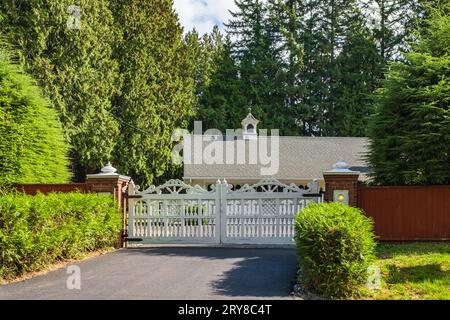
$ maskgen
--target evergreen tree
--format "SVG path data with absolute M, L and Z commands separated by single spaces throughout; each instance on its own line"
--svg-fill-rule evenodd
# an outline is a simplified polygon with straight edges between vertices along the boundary
M 233 43 L 233 55 L 238 66 L 238 73 L 239 85 L 248 107 L 252 107 L 254 115 L 261 120 L 266 128 L 279 128 L 281 133 L 284 134 L 285 127 L 289 127 L 290 118 L 284 116 L 286 109 L 284 103 L 284 89 L 280 86 L 279 79 L 283 76 L 279 49 L 276 44 L 276 32 L 273 25 L 269 23 L 266 8 L 260 0 L 245 1 L 241 0 L 236 0 L 237 11 L 232 13 L 232 18 L 226 26 L 229 36 L 236 39 Z M 248 112 L 245 107 L 241 114 L 244 115 Z
M 417 35 L 417 41 L 411 45 L 412 50 L 404 54 L 405 60 L 392 64 L 383 88 L 379 93 L 378 102 L 378 109 L 371 125 L 370 135 L 371 143 L 368 158 L 373 168 L 374 183 L 392 185 L 425 184 L 450 184 L 450 178 L 450 35 L 450 6 L 448 2 L 439 10 L 435 10 Z
M 384 60 L 380 58 L 374 33 L 370 29 L 359 0 L 301 0 L 270 0 L 268 6 L 270 14 L 279 26 L 279 38 L 286 75 L 284 86 L 286 93 L 286 105 L 289 112 L 285 115 L 295 118 L 295 125 L 292 129 L 291 134 L 337 136 L 365 136 L 368 119 L 373 112 L 372 92 L 378 87 L 383 76 Z
M 303 45 L 300 35 L 303 25 L 303 20 L 299 17 L 298 6 L 298 1 L 292 0 L 268 0 L 268 8 L 269 22 L 272 27 L 274 35 L 274 40 L 280 53 L 280 69 L 278 72 L 279 76 L 277 80 L 280 92 L 284 95 L 284 103 L 285 109 L 283 113 L 284 118 L 289 119 L 288 123 L 284 127 L 284 134 L 289 135 L 295 135 L 304 134 L 306 130 L 306 122 L 302 121 L 303 127 L 300 127 L 299 118 L 305 118 L 305 113 L 299 113 L 301 106 L 301 100 L 304 94 L 302 86 L 302 72 L 304 71 L 303 54 Z
M 238 77 L 238 68 L 232 56 L 232 44 L 229 38 L 227 38 L 221 48 L 217 53 L 214 59 L 214 63 L 217 67 L 215 71 L 211 76 L 211 80 L 208 86 L 199 98 L 199 104 L 196 118 L 202 121 L 204 129 L 215 128 L 221 130 L 224 134 L 227 129 L 235 129 L 241 127 L 241 121 L 247 112 L 246 105 L 246 101 L 243 93 L 240 88 L 240 83 Z
M 411 33 L 423 13 L 423 0 L 360 0 L 360 5 L 365 11 L 367 20 L 371 25 L 375 36 L 378 49 L 384 63 L 401 58 L 401 51 L 407 50 L 407 41 L 410 40 Z
M 292 107 L 292 112 L 299 127 L 301 135 L 321 135 L 321 125 L 324 121 L 325 109 L 325 99 L 328 95 L 329 88 L 327 83 L 330 77 L 325 74 L 328 72 L 330 63 L 326 37 L 323 24 L 324 18 L 324 12 L 320 0 L 308 0 L 306 1 L 295 0 L 291 1 L 287 1 L 285 7 L 280 4 L 272 7 L 274 8 L 278 7 L 286 12 L 275 13 L 276 16 L 285 17 L 285 21 L 283 31 L 289 33 L 284 37 L 290 40 L 290 44 L 299 44 L 302 48 L 302 64 L 290 76 L 288 87 L 290 92 L 294 91 L 295 98 L 289 99 Z M 292 83 L 293 75 L 297 81 Z M 293 66 L 289 63 L 288 69 Z M 292 24 L 296 22 L 296 26 Z
M 80 0 L 76 1 L 70 0 L 3 0 L 0 5 L 0 13 L 3 17 L 1 28 L 11 43 L 19 49 L 22 61 L 43 88 L 44 93 L 51 99 L 60 116 L 66 135 L 72 147 L 71 156 L 74 162 L 73 169 L 76 173 L 76 180 L 83 181 L 86 171 L 93 172 L 108 160 L 118 133 L 117 121 L 111 116 L 111 97 L 116 92 L 117 64 L 112 58 L 112 45 L 115 39 L 113 18 L 108 7 L 109 0 Z
M 192 62 L 193 71 L 196 87 L 195 92 L 197 97 L 200 97 L 209 85 L 213 74 L 219 66 L 218 64 L 217 57 L 220 53 L 223 47 L 223 36 L 218 27 L 216 25 L 210 34 L 205 34 L 200 37 L 195 29 L 187 33 L 185 37 L 185 41 L 189 54 L 189 58 Z
M 366 74 L 365 81 L 372 77 L 376 55 L 371 49 L 374 45 L 373 41 L 364 25 L 362 13 L 356 6 L 356 0 L 310 0 L 306 1 L 294 0 L 274 0 L 269 2 L 269 7 L 274 17 L 278 18 L 278 23 L 281 27 L 281 39 L 284 50 L 283 56 L 287 57 L 287 104 L 294 118 L 298 129 L 293 131 L 305 135 L 362 135 L 366 125 L 367 117 L 359 117 L 363 114 L 369 113 L 367 106 L 356 106 L 359 102 L 366 101 L 368 91 L 374 87 L 373 81 L 365 85 L 369 88 L 362 92 L 357 92 L 352 76 L 359 74 Z M 353 66 L 354 61 L 349 60 L 356 57 L 360 58 L 363 53 L 363 63 Z
M 195 86 L 193 72 L 195 68 L 190 60 L 189 50 L 182 38 L 182 29 L 174 12 L 172 0 L 157 0 L 153 1 L 139 0 L 122 1 L 116 0 L 111 6 L 119 33 L 115 55 L 119 63 L 122 84 L 119 94 L 114 101 L 115 115 L 120 121 L 120 136 L 114 152 L 115 163 L 119 171 L 131 175 L 138 184 L 147 185 L 154 182 L 154 179 L 163 175 L 165 171 L 171 170 L 172 135 L 176 128 L 185 128 L 192 114 L 195 101 Z
M 12 62 L 10 55 L 4 48 L 2 43 L 0 50 L 0 185 L 11 183 L 60 183 L 67 182 L 70 178 L 68 155 L 69 147 L 65 140 L 56 112 L 47 99 L 44 98 L 40 89 L 31 77 L 25 74 L 21 66 Z
M 358 10 L 355 10 L 355 15 L 350 19 L 342 36 L 342 46 L 339 53 L 336 58 L 336 85 L 331 93 L 335 100 L 335 108 L 331 110 L 329 116 L 331 120 L 328 127 L 327 134 L 334 136 L 366 136 L 367 126 L 370 117 L 374 112 L 373 92 L 379 87 L 383 76 L 384 62 L 377 49 L 373 33 L 368 29 L 362 16 Z

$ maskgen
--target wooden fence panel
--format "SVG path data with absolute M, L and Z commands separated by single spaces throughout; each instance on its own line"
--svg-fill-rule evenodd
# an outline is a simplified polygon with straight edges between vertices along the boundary
M 359 206 L 366 214 L 374 219 L 375 223 L 375 232 L 380 240 L 404 241 L 423 240 L 450 240 L 450 186 L 423 186 L 401 187 L 370 187 L 360 186 L 358 198 Z
M 45 194 L 52 192 L 60 192 L 65 193 L 78 191 L 83 193 L 92 192 L 92 185 L 88 183 L 69 183 L 67 184 L 16 184 L 15 186 L 16 190 L 23 192 L 29 195 L 35 195 L 39 192 Z

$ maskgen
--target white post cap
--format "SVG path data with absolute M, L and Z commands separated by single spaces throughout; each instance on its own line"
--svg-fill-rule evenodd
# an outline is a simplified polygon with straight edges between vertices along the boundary
M 343 160 L 342 159 L 332 165 L 332 170 L 322 172 L 324 173 L 322 174 L 353 174 L 353 175 L 361 173 L 358 171 L 354 171 L 349 169 L 349 165 Z
M 117 169 L 113 167 L 109 161 L 108 162 L 101 170 L 101 173 L 99 174 L 113 174 L 117 172 Z
M 108 162 L 100 171 L 100 173 L 96 174 L 89 174 L 87 175 L 87 179 L 91 179 L 96 178 L 94 179 L 101 178 L 118 178 L 130 180 L 132 179 L 130 177 L 121 175 L 117 173 L 117 169 L 113 167 L 109 161 Z

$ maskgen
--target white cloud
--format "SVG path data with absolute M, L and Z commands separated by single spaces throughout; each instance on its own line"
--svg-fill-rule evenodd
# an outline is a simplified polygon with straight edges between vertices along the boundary
M 216 25 L 223 29 L 223 23 L 228 21 L 230 17 L 229 10 L 235 10 L 234 0 L 174 0 L 174 7 L 179 16 L 180 22 L 186 32 L 194 28 L 200 33 L 198 34 L 209 33 L 213 28 Z

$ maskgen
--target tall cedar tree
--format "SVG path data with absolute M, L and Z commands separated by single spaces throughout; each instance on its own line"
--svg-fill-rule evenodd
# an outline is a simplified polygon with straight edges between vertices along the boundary
M 373 92 L 381 85 L 381 81 L 383 77 L 384 63 L 382 58 L 377 49 L 376 43 L 372 32 L 368 29 L 362 16 L 357 9 L 352 14 L 341 37 L 343 42 L 335 61 L 336 71 L 336 85 L 331 93 L 335 100 L 335 107 L 330 111 L 327 135 L 338 136 L 366 136 L 368 123 L 371 116 L 374 112 Z
M 239 88 L 245 101 L 244 106 L 234 103 L 242 111 L 236 116 L 242 118 L 248 106 L 252 106 L 266 127 L 280 128 L 283 134 L 296 135 L 353 136 L 365 136 L 368 120 L 374 109 L 372 93 L 380 84 L 387 60 L 400 57 L 399 49 L 405 47 L 404 38 L 409 34 L 408 28 L 415 20 L 419 7 L 417 0 L 270 0 L 266 2 L 253 0 L 249 1 L 236 1 L 237 8 L 227 26 L 228 35 L 233 39 L 233 57 L 237 66 Z M 222 116 L 226 113 L 220 105 L 216 112 Z M 376 23 L 371 23 L 375 12 L 379 15 Z M 233 118 L 226 124 L 239 122 Z
M 204 95 L 211 81 L 211 77 L 218 65 L 215 60 L 222 46 L 222 34 L 216 25 L 210 34 L 199 35 L 195 29 L 187 32 L 184 37 L 184 41 L 186 48 L 187 58 L 191 63 L 191 72 L 195 85 L 195 91 L 196 103 L 194 104 L 193 117 L 188 122 L 188 128 L 193 130 L 194 120 L 202 120 L 206 128 L 214 128 L 209 126 L 208 120 L 217 119 L 217 115 L 204 119 L 202 116 L 203 107 L 199 101 Z M 166 181 L 175 177 L 182 178 L 183 165 L 170 165 L 165 171 L 157 180 L 160 181 Z
M 216 59 L 222 49 L 224 40 L 222 34 L 217 26 L 215 26 L 211 33 L 199 36 L 198 32 L 194 29 L 186 34 L 184 38 L 189 54 L 189 59 L 193 62 L 195 85 L 195 93 L 197 97 L 201 97 L 211 82 L 212 75 L 219 66 Z
M 261 120 L 266 128 L 280 128 L 281 135 L 285 133 L 285 128 L 290 126 L 291 117 L 285 117 L 284 90 L 279 80 L 282 75 L 282 67 L 279 50 L 276 45 L 276 27 L 269 22 L 266 6 L 259 0 L 236 0 L 237 11 L 231 13 L 232 17 L 226 26 L 229 36 L 234 39 L 233 46 L 233 54 L 238 66 L 239 85 L 247 107 L 252 107 L 254 115 Z M 247 112 L 247 108 L 242 108 L 239 117 L 241 121 Z
M 108 7 L 109 0 L 80 0 L 76 1 L 70 0 L 3 0 L 0 5 L 0 13 L 3 17 L 1 28 L 13 45 L 19 49 L 22 61 L 43 88 L 44 93 L 50 98 L 58 111 L 66 135 L 72 147 L 71 155 L 76 173 L 76 180 L 83 180 L 86 171 L 91 172 L 100 167 L 108 160 L 118 134 L 118 126 L 116 121 L 111 115 L 111 96 L 116 92 L 117 64 L 112 58 L 112 44 L 115 39 L 113 18 Z M 80 24 L 75 23 L 80 16 Z
M 227 129 L 233 129 L 240 128 L 244 110 L 246 110 L 246 101 L 240 87 L 238 76 L 238 69 L 232 55 L 232 44 L 230 39 L 226 38 L 219 51 L 214 55 L 214 63 L 217 67 L 211 75 L 211 79 L 208 86 L 199 97 L 199 103 L 197 111 L 197 119 L 201 120 L 203 125 L 204 129 L 208 129 L 213 128 L 218 129 L 225 133 Z
M 23 68 L 16 63 L 12 62 L 10 54 L 4 49 L 5 45 L 0 43 L 0 173 L 0 185 L 11 183 L 60 183 L 67 182 L 70 178 L 68 154 L 69 146 L 64 139 L 62 129 L 56 113 L 48 100 L 44 98 L 40 89 L 32 78 L 23 72 Z
M 120 93 L 114 100 L 115 114 L 120 121 L 120 135 L 114 153 L 115 163 L 119 171 L 130 175 L 138 184 L 148 185 L 154 182 L 155 178 L 162 176 L 164 172 L 174 170 L 171 166 L 172 135 L 176 128 L 185 128 L 192 114 L 195 101 L 193 73 L 195 69 L 189 58 L 189 51 L 182 38 L 183 31 L 173 10 L 173 0 L 136 0 L 123 1 L 115 0 L 111 7 L 115 15 L 116 27 L 121 31 L 115 51 L 115 56 L 119 63 L 122 82 Z
M 303 44 L 304 67 L 303 72 L 299 75 L 302 95 L 297 105 L 297 111 L 298 121 L 302 128 L 302 134 L 309 135 L 342 136 L 363 136 L 367 123 L 367 116 L 370 112 L 371 103 L 367 103 L 367 93 L 376 86 L 376 82 L 380 75 L 376 73 L 377 53 L 369 49 L 374 47 L 374 41 L 366 27 L 362 22 L 364 19 L 354 0 L 324 1 L 312 0 L 308 1 L 296 1 L 295 9 L 302 22 L 298 32 L 299 42 Z M 360 62 L 355 66 L 355 56 Z M 361 82 L 355 82 L 355 75 Z M 361 92 L 361 87 L 369 87 Z
M 370 152 L 368 157 L 373 169 L 374 182 L 378 184 L 395 185 L 436 184 L 450 184 L 450 24 L 450 6 L 447 2 L 440 10 L 434 10 L 422 29 L 417 34 L 417 41 L 413 43 L 411 52 L 405 54 L 405 60 L 392 64 L 383 88 L 379 93 L 378 102 L 378 111 L 374 117 L 370 132 Z
M 306 116 L 304 112 L 300 112 L 301 106 L 301 100 L 304 95 L 304 91 L 302 85 L 302 73 L 304 70 L 304 54 L 303 45 L 300 35 L 302 28 L 303 22 L 299 15 L 298 8 L 298 1 L 292 0 L 269 0 L 267 4 L 268 8 L 268 19 L 270 24 L 274 26 L 276 46 L 279 50 L 281 59 L 280 64 L 281 68 L 279 71 L 278 85 L 284 97 L 284 117 L 290 120 L 283 130 L 286 135 L 301 135 L 306 133 L 306 121 L 299 121 L 299 119 L 305 120 Z
M 280 48 L 281 65 L 283 77 L 277 84 L 284 94 L 285 117 L 292 119 L 286 132 L 293 135 L 364 135 L 367 122 L 367 114 L 370 114 L 372 104 L 368 103 L 367 92 L 371 93 L 381 73 L 374 75 L 375 64 L 379 63 L 373 37 L 370 36 L 370 32 L 363 22 L 363 15 L 356 5 L 356 0 L 307 0 L 269 0 L 267 7 L 269 18 L 272 24 L 278 26 L 275 30 L 276 47 Z M 359 93 L 352 76 L 357 75 L 359 86 L 365 89 Z M 354 57 L 363 60 L 356 68 L 352 66 Z

